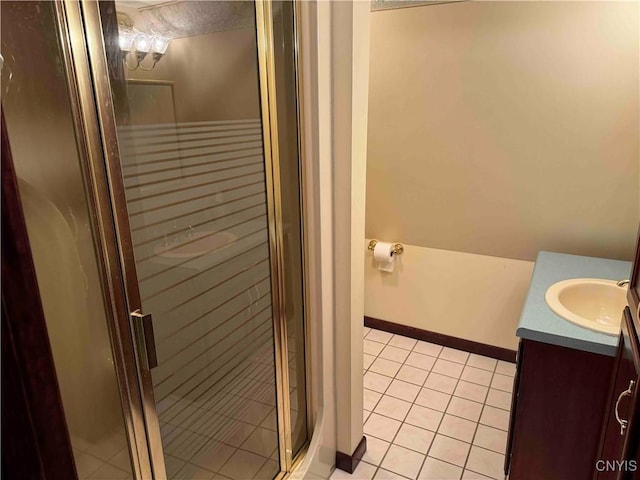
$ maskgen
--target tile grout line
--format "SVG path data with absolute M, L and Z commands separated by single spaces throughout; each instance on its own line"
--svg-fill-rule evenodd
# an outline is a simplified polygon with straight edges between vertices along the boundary
M 472 353 L 461 350 L 458 350 L 467 354 L 465 362 L 461 363 L 441 357 L 446 347 L 436 344 L 440 349 L 437 356 L 427 355 L 428 356 L 434 359 L 434 363 L 430 369 L 426 370 L 406 363 L 411 353 L 420 353 L 414 350 L 420 341 L 415 339 L 415 343 L 411 349 L 391 345 L 390 343 L 395 335 L 393 333 L 385 343 L 367 338 L 372 331 L 379 331 L 371 328 L 363 338 L 376 343 L 382 345 L 382 348 L 377 355 L 366 354 L 374 357 L 364 372 L 363 376 L 370 372 L 392 379 L 389 385 L 385 388 L 384 392 L 378 392 L 374 390 L 368 389 L 376 393 L 380 394 L 380 397 L 371 410 L 367 420 L 371 419 L 371 414 L 375 413 L 380 416 L 396 421 L 400 421 L 400 426 L 390 442 L 372 435 L 372 437 L 388 443 L 389 447 L 381 459 L 378 465 L 371 465 L 375 467 L 374 476 L 382 469 L 382 465 L 392 445 L 401 446 L 394 443 L 400 430 L 404 424 L 414 426 L 431 432 L 431 430 L 408 423 L 405 421 L 411 408 L 416 405 L 436 411 L 443 414 L 434 433 L 434 440 L 436 435 L 440 435 L 449 438 L 466 443 L 461 439 L 449 436 L 438 432 L 446 415 L 448 415 L 470 421 L 468 418 L 460 417 L 446 412 L 449 407 L 454 396 L 458 398 L 478 404 L 482 406 L 480 415 L 482 415 L 486 406 L 486 401 L 491 390 L 494 377 L 495 377 L 499 364 L 497 358 L 495 364 L 491 370 L 475 366 L 473 368 L 489 372 L 491 373 L 491 379 L 488 385 L 484 385 L 474 382 L 462 379 L 462 373 L 467 366 L 472 367 L 469 363 Z M 402 381 L 414 386 L 418 386 L 420 390 L 412 402 L 407 402 L 411 404 L 402 421 L 382 414 L 375 411 L 383 397 L 386 395 L 389 388 L 394 380 Z M 433 373 L 457 380 L 455 385 L 445 408 L 443 412 L 431 408 L 416 404 L 415 401 L 420 392 L 425 388 L 440 393 L 447 394 L 447 393 L 424 386 L 432 373 Z M 484 396 L 484 400 L 480 402 L 459 396 L 454 394 L 461 381 L 463 381 L 486 388 L 487 390 Z M 410 366 L 425 371 L 427 374 L 424 381 L 420 384 L 405 381 L 396 378 L 403 366 Z M 458 377 L 453 377 L 444 373 L 434 372 L 433 368 L 438 360 L 448 361 L 462 366 L 463 369 Z M 370 370 L 371 366 L 380 358 L 395 363 L 400 364 L 393 377 L 388 376 L 388 375 Z M 399 349 L 404 350 L 407 354 L 402 362 L 398 362 L 394 360 L 388 359 L 380 356 L 387 346 L 392 346 Z M 469 449 L 462 471 L 467 470 L 466 467 L 473 443 L 475 439 L 480 422 L 480 417 L 475 422 L 475 427 L 473 436 L 469 444 Z M 425 456 L 425 457 L 418 471 L 418 476 L 422 470 L 433 445 L 433 439 L 426 453 L 419 452 L 410 448 L 404 447 L 408 450 Z M 456 467 L 460 469 L 460 465 L 456 465 L 446 461 L 438 459 L 438 460 Z M 406 402 L 406 400 L 395 397 L 388 394 L 389 397 Z M 496 388 L 497 391 L 509 393 L 509 392 Z M 499 407 L 493 407 L 498 409 L 508 411 Z M 409 338 L 401 335 L 398 337 Z M 423 342 L 427 344 L 432 342 Z M 487 449 L 489 451 L 493 452 L 493 450 Z M 423 356 L 427 354 L 422 353 Z M 505 431 L 494 427 L 499 430 Z M 511 376 L 507 374 L 506 376 Z
M 385 391 L 377 401 L 368 418 L 369 419 L 373 413 L 376 413 L 378 415 L 385 416 L 376 412 L 375 412 L 375 408 L 379 405 L 379 403 L 386 393 L 389 387 L 393 382 L 396 378 L 398 373 L 402 368 L 402 367 L 406 365 L 406 361 L 414 350 L 415 346 L 419 343 L 416 341 L 412 348 L 408 352 L 405 358 L 402 363 L 398 362 L 396 363 L 400 363 L 400 367 L 399 367 L 391 381 L 385 390 Z M 374 474 L 372 478 L 375 478 L 379 470 L 382 469 L 382 465 L 392 445 L 394 445 L 394 441 L 398 434 L 404 423 L 404 420 L 402 420 L 400 426 L 389 443 L 383 439 L 378 439 L 383 441 L 388 444 L 387 450 L 385 452 L 377 465 L 375 465 L 376 469 L 375 468 Z M 385 345 L 375 357 L 367 369 L 367 372 L 369 372 L 371 367 L 379 357 L 381 359 L 380 355 L 388 345 L 395 335 L 393 333 Z M 424 384 L 430 373 L 430 369 L 426 377 L 425 375 L 425 379 L 419 387 L 421 390 Z M 405 419 L 412 407 L 416 403 L 412 402 L 407 412 L 404 416 Z M 371 329 L 364 338 L 368 337 L 368 335 L 375 329 Z M 380 375 L 387 376 L 376 372 L 372 372 Z M 375 340 L 371 340 L 369 341 L 375 342 Z M 391 418 L 386 416 L 384 418 Z M 378 437 L 373 436 L 377 439 Z M 400 346 L 396 348 L 401 348 Z M 391 398 L 396 398 L 395 396 Z M 406 349 L 402 349 L 406 351 Z
M 199 448 L 188 458 L 174 457 L 178 460 L 184 463 L 177 471 L 181 471 L 189 465 L 203 470 L 210 471 L 216 475 L 222 475 L 219 471 L 230 461 L 234 454 L 240 451 L 254 455 L 263 459 L 256 473 L 256 476 L 262 468 L 271 460 L 271 456 L 265 456 L 247 449 L 244 445 L 251 435 L 252 435 L 259 429 L 266 428 L 261 425 L 269 414 L 265 415 L 264 419 L 257 425 L 254 423 L 245 422 L 239 419 L 216 412 L 198 407 L 193 407 L 198 410 L 202 410 L 206 412 L 221 418 L 223 417 L 231 421 L 227 426 L 232 426 L 236 423 L 243 423 L 252 427 L 251 431 L 238 447 L 225 442 L 227 440 L 218 440 L 213 437 L 187 428 L 178 427 L 184 432 L 188 432 L 193 435 L 207 439 L 203 446 Z M 202 467 L 192 461 L 198 453 L 204 449 L 211 442 L 228 446 L 233 449 L 233 453 L 227 458 L 219 468 L 213 471 Z M 238 396 L 230 392 L 226 392 L 229 396 L 236 397 Z M 263 383 L 256 378 L 251 377 L 257 383 Z M 241 395 L 239 398 L 244 399 Z
M 382 465 L 392 445 L 394 445 L 394 441 L 397 437 L 398 434 L 404 423 L 404 419 L 403 419 L 398 429 L 389 443 L 385 441 L 387 440 L 379 439 L 384 441 L 389 444 L 385 452 L 380 460 L 378 465 L 374 466 L 376 467 L 372 477 L 374 480 L 379 470 L 382 469 Z M 380 398 L 376 403 L 376 407 L 384 396 L 386 392 L 396 378 L 397 374 L 404 365 L 406 365 L 406 361 L 417 344 L 417 340 L 416 342 L 403 361 L 397 371 L 392 380 L 389 384 L 387 388 Z M 389 347 L 389 343 L 393 338 L 396 334 L 392 334 L 391 338 L 389 340 L 385 345 L 378 355 L 376 355 L 376 360 L 381 357 L 379 356 L 387 345 Z M 404 416 L 405 420 L 411 409 L 410 406 L 408 410 Z M 375 408 L 371 410 L 371 414 L 375 413 Z M 374 359 L 370 366 L 376 361 Z M 428 374 L 425 378 L 425 383 L 428 376 Z M 412 401 L 411 403 L 412 407 L 414 404 Z M 421 389 L 423 386 L 418 387 Z M 395 348 L 400 348 L 399 346 Z M 372 373 L 377 373 L 376 371 Z M 391 398 L 396 398 L 395 396 Z M 396 471 L 392 473 L 397 473 Z M 370 330 L 373 331 L 373 329 Z M 405 350 L 407 349 L 402 349 Z M 391 417 L 386 417 L 389 418 Z M 376 438 L 378 437 L 373 437 Z
M 488 397 L 496 370 L 498 365 L 497 361 L 491 374 L 491 378 L 488 385 L 487 390 L 480 414 L 478 418 L 470 444 L 470 447 L 465 460 L 463 468 L 463 475 L 465 470 L 467 470 L 467 466 L 468 462 L 474 443 L 480 423 L 480 420 L 484 411 L 486 405 L 486 401 Z
M 454 396 L 458 398 L 480 404 L 481 405 L 485 405 L 488 394 L 490 390 L 495 390 L 499 392 L 511 395 L 512 392 L 493 387 L 489 385 L 485 385 L 470 381 L 465 379 L 453 377 L 449 375 L 442 374 L 437 372 L 432 372 L 431 370 L 427 370 L 421 369 L 422 370 L 429 373 L 429 374 L 434 373 L 438 375 L 444 376 L 448 378 L 457 380 L 472 384 L 476 386 L 487 388 L 487 392 L 485 395 L 485 400 L 481 402 L 477 400 L 472 399 L 458 395 L 452 394 L 424 386 L 426 383 L 426 379 L 424 384 L 420 385 L 420 384 L 408 382 L 404 380 L 398 379 L 395 377 L 397 376 L 391 377 L 388 375 L 379 372 L 371 371 L 367 369 L 365 373 L 369 372 L 395 380 L 396 379 L 415 386 L 420 386 L 421 389 L 425 389 L 448 395 Z M 488 405 L 490 407 L 509 412 L 511 410 L 498 406 Z M 383 393 L 377 391 L 370 388 L 364 388 L 366 389 L 382 395 Z M 494 374 L 490 370 L 482 369 L 484 371 L 492 374 L 492 379 Z M 397 399 L 402 400 L 404 399 L 396 397 L 392 397 Z M 434 408 L 422 406 L 425 408 L 429 408 L 433 410 Z M 458 363 L 458 365 L 464 365 L 459 363 Z M 386 395 L 386 388 L 384 393 Z M 419 407 L 423 405 L 418 404 Z M 412 367 L 414 368 L 418 368 L 420 367 Z M 464 418 L 463 416 L 459 418 Z M 497 428 L 496 426 L 492 428 Z
M 422 471 L 423 467 L 424 469 L 424 464 L 429 456 L 429 452 L 430 452 L 433 445 L 433 442 L 438 434 L 438 431 L 446 414 L 446 410 L 447 410 L 452 399 L 454 395 L 455 390 L 460 380 L 460 376 L 456 380 L 456 384 L 455 385 L 445 408 L 445 412 L 438 412 L 443 414 L 442 415 L 439 422 L 435 432 L 433 432 L 434 434 L 432 441 L 430 443 L 429 447 L 425 453 L 424 454 L 424 458 L 418 469 L 416 479 L 418 475 L 419 476 Z M 402 427 L 402 424 L 406 422 L 403 420 L 398 430 L 390 443 L 386 453 L 385 454 L 381 460 L 379 465 L 374 473 L 374 478 L 380 468 L 382 468 L 382 464 L 388 453 L 388 452 L 392 445 L 395 445 L 394 441 L 397 437 L 398 433 Z M 420 389 L 424 388 L 424 386 L 429 377 L 432 373 L 434 373 L 438 374 L 438 372 L 433 372 L 433 367 L 439 358 L 440 359 L 443 352 L 446 347 L 442 346 L 439 345 L 440 349 L 440 350 L 437 357 L 433 357 L 431 358 L 435 358 L 434 364 L 432 366 L 428 371 L 429 372 L 425 380 L 420 388 Z M 462 365 L 463 365 L 463 369 L 467 364 L 469 357 L 470 359 L 470 353 L 468 352 L 464 352 L 467 353 L 467 357 L 465 361 Z M 415 346 L 418 345 L 418 341 L 410 351 L 410 352 L 414 352 Z M 409 410 L 415 405 L 415 399 L 411 402 L 412 406 Z M 403 361 L 402 365 L 406 365 L 406 360 L 409 356 L 408 354 L 404 362 Z M 440 374 L 438 375 L 446 376 L 449 378 L 453 378 L 455 377 L 450 377 L 447 375 Z M 390 342 L 393 337 L 393 336 L 389 339 Z M 454 363 L 461 364 L 458 362 L 452 362 Z M 419 453 L 422 455 L 420 451 L 415 453 Z M 447 436 L 447 438 L 453 438 L 448 436 Z M 407 449 L 408 450 L 414 451 L 415 450 Z M 447 360 L 443 358 L 442 358 L 442 360 Z M 458 439 L 454 439 L 459 441 L 461 441 Z M 396 446 L 400 447 L 400 444 Z M 427 343 L 432 343 L 430 342 L 424 342 Z M 427 429 L 426 429 L 424 430 L 431 431 Z M 376 358 L 378 358 L 379 354 L 378 355 Z M 439 392 L 442 393 L 446 393 L 444 392 Z M 427 407 L 422 407 L 425 408 L 429 408 Z M 381 351 L 380 353 L 382 353 L 382 349 Z M 415 367 L 413 368 L 417 368 L 419 367 Z M 388 341 L 387 344 L 388 346 Z M 376 373 L 378 372 L 373 372 Z M 417 399 L 417 394 L 416 397 Z M 432 410 L 434 409 L 429 409 Z M 408 416 L 408 411 L 407 414 Z M 405 417 L 406 419 L 406 414 Z M 447 435 L 442 435 L 445 436 Z M 448 463 L 450 462 L 445 462 Z M 393 472 L 396 473 L 398 472 Z
M 378 465 L 371 465 L 375 467 L 375 469 L 371 478 L 374 479 L 376 476 L 388 452 L 388 451 L 393 443 L 393 439 L 397 436 L 397 431 L 396 433 L 391 442 L 387 442 L 387 441 L 383 439 L 378 439 L 384 441 L 386 442 L 384 443 L 389 443 L 389 446 L 387 448 Z M 377 407 L 395 378 L 395 375 L 387 386 L 384 393 L 382 393 L 380 397 L 376 403 L 373 407 L 367 420 L 368 421 L 375 412 L 375 408 Z M 379 356 L 389 343 L 388 343 L 393 337 L 393 333 L 392 335 L 387 342 L 380 351 L 375 357 L 367 369 L 367 374 L 369 371 L 369 369 L 378 358 L 380 358 Z M 367 334 L 363 339 L 364 340 L 374 329 L 370 329 L 370 330 Z M 364 423 L 366 423 L 367 422 L 363 422 L 363 431 L 364 429 Z M 377 373 L 379 375 L 383 375 L 376 372 L 373 372 L 373 373 Z M 401 365 L 401 366 L 404 365 L 404 361 Z M 385 416 L 385 418 L 391 418 L 386 416 Z M 405 418 L 408 413 L 408 411 L 406 415 L 405 413 Z M 375 342 L 378 343 L 382 343 L 380 342 Z M 369 341 L 373 341 L 375 340 L 371 340 Z M 375 393 L 379 393 L 381 392 L 377 392 Z M 379 437 L 375 437 L 373 438 L 377 438 Z M 408 359 L 408 354 L 407 357 Z M 387 377 L 390 378 L 392 377 Z M 381 414 L 376 414 L 379 415 Z M 399 431 L 400 427 L 398 430 Z M 365 460 L 360 460 L 363 461 Z
M 487 388 L 487 393 L 483 395 L 485 399 L 481 402 L 476 400 L 467 398 L 459 395 L 456 395 L 455 392 L 450 394 L 446 392 L 423 386 L 419 388 L 429 390 L 434 392 L 452 396 L 463 400 L 475 403 L 483 407 L 488 404 L 486 404 L 486 400 L 491 389 L 496 390 L 503 393 L 509 393 L 511 392 L 490 387 L 490 386 L 480 384 L 461 379 L 462 378 L 457 379 L 453 377 L 428 370 L 422 370 L 424 371 L 430 373 L 428 374 L 434 373 L 438 375 L 446 376 L 448 378 L 458 380 L 456 388 L 460 380 L 461 381 L 485 388 Z M 386 393 L 387 388 L 384 393 L 379 392 L 369 388 L 365 389 L 379 394 L 382 396 L 386 395 L 391 397 L 395 399 L 401 400 L 407 402 L 406 400 L 390 395 Z M 434 408 L 418 404 L 414 402 L 408 402 L 414 404 L 423 408 L 440 412 L 441 411 Z M 372 371 L 372 373 L 396 380 L 403 381 L 394 377 L 389 377 L 388 375 L 382 374 L 378 372 Z M 467 418 L 447 412 L 448 415 L 463 419 L 469 421 L 473 421 Z M 510 411 L 506 409 L 498 406 L 487 405 L 498 410 L 509 412 Z M 376 412 L 379 415 L 388 418 L 396 420 L 395 418 Z M 419 386 L 419 384 L 408 382 L 404 382 L 415 386 Z M 489 426 L 493 428 L 504 431 L 506 430 L 493 426 Z M 374 410 L 369 410 L 370 413 L 374 413 Z M 489 372 L 491 371 L 485 369 L 484 371 Z M 378 405 L 379 401 L 375 404 Z
M 483 387 L 485 387 L 505 393 L 511 394 L 512 392 L 508 390 L 504 390 L 497 387 L 493 387 L 469 380 L 445 374 L 444 373 L 434 372 L 430 369 L 424 369 L 419 367 L 415 367 L 412 365 L 407 364 L 403 362 L 400 366 L 407 366 L 429 372 L 429 373 L 433 373 L 454 379 L 458 379 L 471 384 Z M 465 367 L 469 366 L 471 368 L 475 368 L 482 371 L 491 373 L 493 380 L 494 371 L 483 368 L 477 367 L 470 365 L 460 363 L 444 359 L 441 359 Z M 385 374 L 373 371 L 370 372 L 390 378 L 396 378 Z M 425 354 L 421 354 L 427 356 L 428 356 L 437 360 L 441 358 Z M 401 363 L 396 361 L 390 360 L 383 357 L 381 359 L 396 363 Z M 500 375 L 514 378 L 510 375 L 502 374 L 497 373 Z M 507 410 L 501 407 L 493 407 L 496 408 L 500 408 L 503 410 Z M 366 372 L 370 371 L 370 367 L 364 370 L 368 371 Z M 422 384 L 422 388 L 429 388 L 424 386 L 424 384 Z M 419 352 L 408 351 L 411 353 L 417 353 Z M 434 390 L 433 387 L 429 389 Z M 375 359 L 378 359 L 377 355 Z M 412 385 L 418 385 L 417 383 Z M 467 398 L 463 397 L 458 397 L 461 398 Z M 480 402 L 475 401 L 479 404 Z M 399 346 L 395 348 L 400 348 Z M 464 352 L 471 354 L 469 352 Z M 485 358 L 490 358 L 489 356 Z M 408 382 L 404 381 L 407 383 L 412 383 Z M 444 391 L 440 393 L 445 393 Z M 372 356 L 374 355 L 368 354 Z
M 442 417 L 438 425 L 436 432 L 428 449 L 424 459 L 420 467 L 418 477 L 422 471 L 433 446 L 433 444 L 444 419 L 447 411 L 449 407 L 454 396 L 455 390 L 456 390 L 465 367 L 467 366 L 470 355 L 468 351 L 466 359 L 459 377 L 456 379 L 456 383 L 452 391 L 451 395 L 443 413 Z M 444 347 L 443 347 L 438 357 L 438 359 L 444 350 Z M 464 469 L 463 467 L 462 473 L 464 473 Z M 436 458 L 435 456 L 430 458 Z M 436 459 L 442 461 L 444 460 L 438 459 Z M 460 441 L 459 439 L 456 440 Z
M 499 362 L 497 362 L 491 378 L 489 389 L 487 393 L 487 399 L 489 393 L 491 389 L 495 375 L 504 375 L 497 372 Z M 474 436 L 473 441 L 477 433 L 478 427 L 481 425 L 500 430 L 505 431 L 503 429 L 482 424 L 478 422 Z M 495 452 L 494 450 L 476 445 L 477 448 L 489 451 L 489 452 L 496 453 L 500 454 L 499 452 Z M 477 472 L 473 470 L 468 470 L 488 477 L 491 477 L 483 473 Z M 487 405 L 485 400 L 481 414 L 484 413 L 485 408 Z M 465 470 L 467 469 L 466 466 L 468 462 L 468 456 L 465 465 Z M 505 390 L 496 388 L 494 390 L 503 391 Z M 507 477 L 501 474 L 501 478 L 505 478 Z M 499 407 L 488 406 L 490 407 L 498 409 Z M 501 454 L 503 457 L 507 454 L 505 453 Z M 508 411 L 510 410 L 501 409 L 500 410 Z M 500 478 L 496 478 L 498 479 L 493 480 L 500 480 Z M 504 376 L 510 376 L 509 374 Z M 513 392 L 510 393 L 513 395 Z M 512 379 L 513 382 L 513 376 Z
M 401 365 L 393 378 L 393 380 L 397 379 L 397 373 L 399 372 L 402 367 L 406 365 L 415 368 L 422 370 L 423 370 L 428 373 L 425 378 L 425 379 L 420 386 L 419 384 L 419 389 L 418 393 L 412 402 L 407 402 L 412 404 L 411 405 L 411 406 L 407 412 L 404 417 L 406 419 L 412 407 L 416 405 L 415 403 L 415 399 L 419 395 L 420 391 L 424 388 L 424 384 L 425 384 L 429 376 L 431 375 L 432 371 L 431 369 L 426 370 L 406 364 L 406 360 L 409 358 L 410 354 L 414 352 L 418 354 L 419 352 L 415 352 L 415 348 L 419 343 L 421 341 L 417 340 L 416 341 L 416 342 L 412 348 L 411 350 L 404 349 L 400 347 L 395 347 L 409 352 L 405 358 L 405 359 L 401 364 Z M 394 442 L 397 437 L 400 430 L 405 422 L 403 419 L 398 429 L 394 435 L 392 440 L 389 442 L 383 439 L 379 439 L 389 443 L 389 448 L 388 446 L 387 450 L 381 459 L 378 466 L 376 466 L 376 469 L 372 478 L 376 478 L 375 477 L 380 469 L 382 469 L 382 465 L 388 453 L 391 448 L 391 446 L 395 445 L 402 448 L 406 448 L 406 449 L 419 454 L 423 455 L 422 453 L 396 444 Z M 435 361 L 440 358 L 440 354 L 441 354 L 445 347 L 443 346 L 438 345 L 439 348 L 440 346 L 440 350 L 437 357 L 434 357 L 430 355 L 424 354 L 419 354 L 427 356 L 428 356 L 435 359 L 433 366 L 434 364 L 435 366 Z M 431 443 L 428 449 L 427 448 L 427 452 L 424 453 L 425 459 L 421 464 L 418 470 L 417 477 L 420 473 L 422 469 L 422 467 L 428 455 L 428 453 L 431 447 Z M 392 336 L 389 340 L 385 345 L 385 349 L 386 347 L 396 334 L 392 334 Z M 415 426 L 415 427 L 424 429 L 425 430 L 430 431 L 430 430 L 411 424 L 408 423 L 407 425 Z M 423 343 L 428 343 L 433 345 L 437 345 L 438 344 L 433 344 L 430 342 L 425 342 Z M 413 384 L 410 382 L 404 382 L 407 383 L 411 383 L 409 384 L 414 385 L 418 386 L 417 384 Z M 397 335 L 404 338 L 408 338 L 410 337 L 405 337 L 401 335 Z M 375 359 L 380 358 L 378 353 L 378 356 L 377 354 Z M 434 435 L 434 439 L 437 433 L 433 431 Z M 388 389 L 388 388 L 388 386 L 384 394 L 382 394 L 383 397 Z M 381 354 L 384 349 L 384 348 L 380 351 Z M 399 475 L 401 475 L 396 472 L 392 472 Z M 371 413 L 374 413 L 374 410 L 372 410 Z M 437 411 L 438 410 L 430 409 L 431 410 Z M 378 413 L 378 415 L 385 416 L 383 415 L 382 415 Z M 388 417 L 384 416 L 387 418 L 391 418 L 392 417 Z M 370 366 L 374 363 L 372 362 Z M 390 386 L 392 382 L 388 385 Z M 421 407 L 423 406 L 419 405 L 417 405 Z M 425 408 L 429 408 L 427 407 L 422 407 Z M 374 372 L 372 373 L 376 373 L 378 372 Z M 443 393 L 445 392 L 441 392 L 439 393 Z M 397 397 L 393 397 L 391 398 L 395 398 Z M 444 414 L 443 412 L 443 416 L 444 418 Z M 379 437 L 375 437 L 373 438 L 377 438 Z M 398 379 L 400 382 L 401 380 Z M 453 396 L 453 394 L 450 395 Z M 416 339 L 411 339 L 414 340 Z M 373 341 L 375 340 L 370 340 Z M 399 363 L 401 362 L 396 362 Z M 381 375 L 383 374 L 378 374 Z M 379 403 L 380 399 L 378 402 Z M 439 424 L 438 427 L 439 429 Z

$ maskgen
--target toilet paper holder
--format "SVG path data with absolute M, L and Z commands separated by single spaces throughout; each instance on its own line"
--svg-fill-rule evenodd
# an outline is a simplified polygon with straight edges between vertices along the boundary
M 392 251 L 392 255 L 397 255 L 402 254 L 404 250 L 404 246 L 403 245 L 399 243 L 394 243 Z M 368 246 L 368 250 L 373 251 L 378 241 L 378 240 L 374 239 L 369 242 Z

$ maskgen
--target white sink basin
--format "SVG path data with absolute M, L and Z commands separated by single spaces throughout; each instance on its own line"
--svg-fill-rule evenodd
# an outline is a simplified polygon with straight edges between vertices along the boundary
M 627 286 L 617 286 L 616 281 L 588 278 L 581 279 L 571 279 L 558 282 L 549 287 L 545 295 L 546 302 L 553 312 L 559 316 L 573 323 L 586 328 L 611 335 L 618 335 L 620 331 L 620 323 L 623 310 L 627 303 L 626 298 Z

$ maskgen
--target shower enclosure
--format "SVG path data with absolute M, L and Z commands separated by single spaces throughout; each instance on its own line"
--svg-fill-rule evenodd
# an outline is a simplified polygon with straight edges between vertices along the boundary
M 289 472 L 306 447 L 311 430 L 306 392 L 303 205 L 301 199 L 296 63 L 296 13 L 293 1 L 87 1 L 2 2 L 2 101 L 60 389 L 79 478 L 196 478 L 273 479 Z

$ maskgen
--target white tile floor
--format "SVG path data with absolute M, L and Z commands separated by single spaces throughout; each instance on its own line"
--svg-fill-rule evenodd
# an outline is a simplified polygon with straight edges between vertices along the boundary
M 457 480 L 504 479 L 503 467 L 515 364 L 509 363 L 376 330 L 365 328 L 364 349 L 364 432 L 367 439 L 367 453 L 353 475 L 336 469 L 331 480 L 406 479 Z

